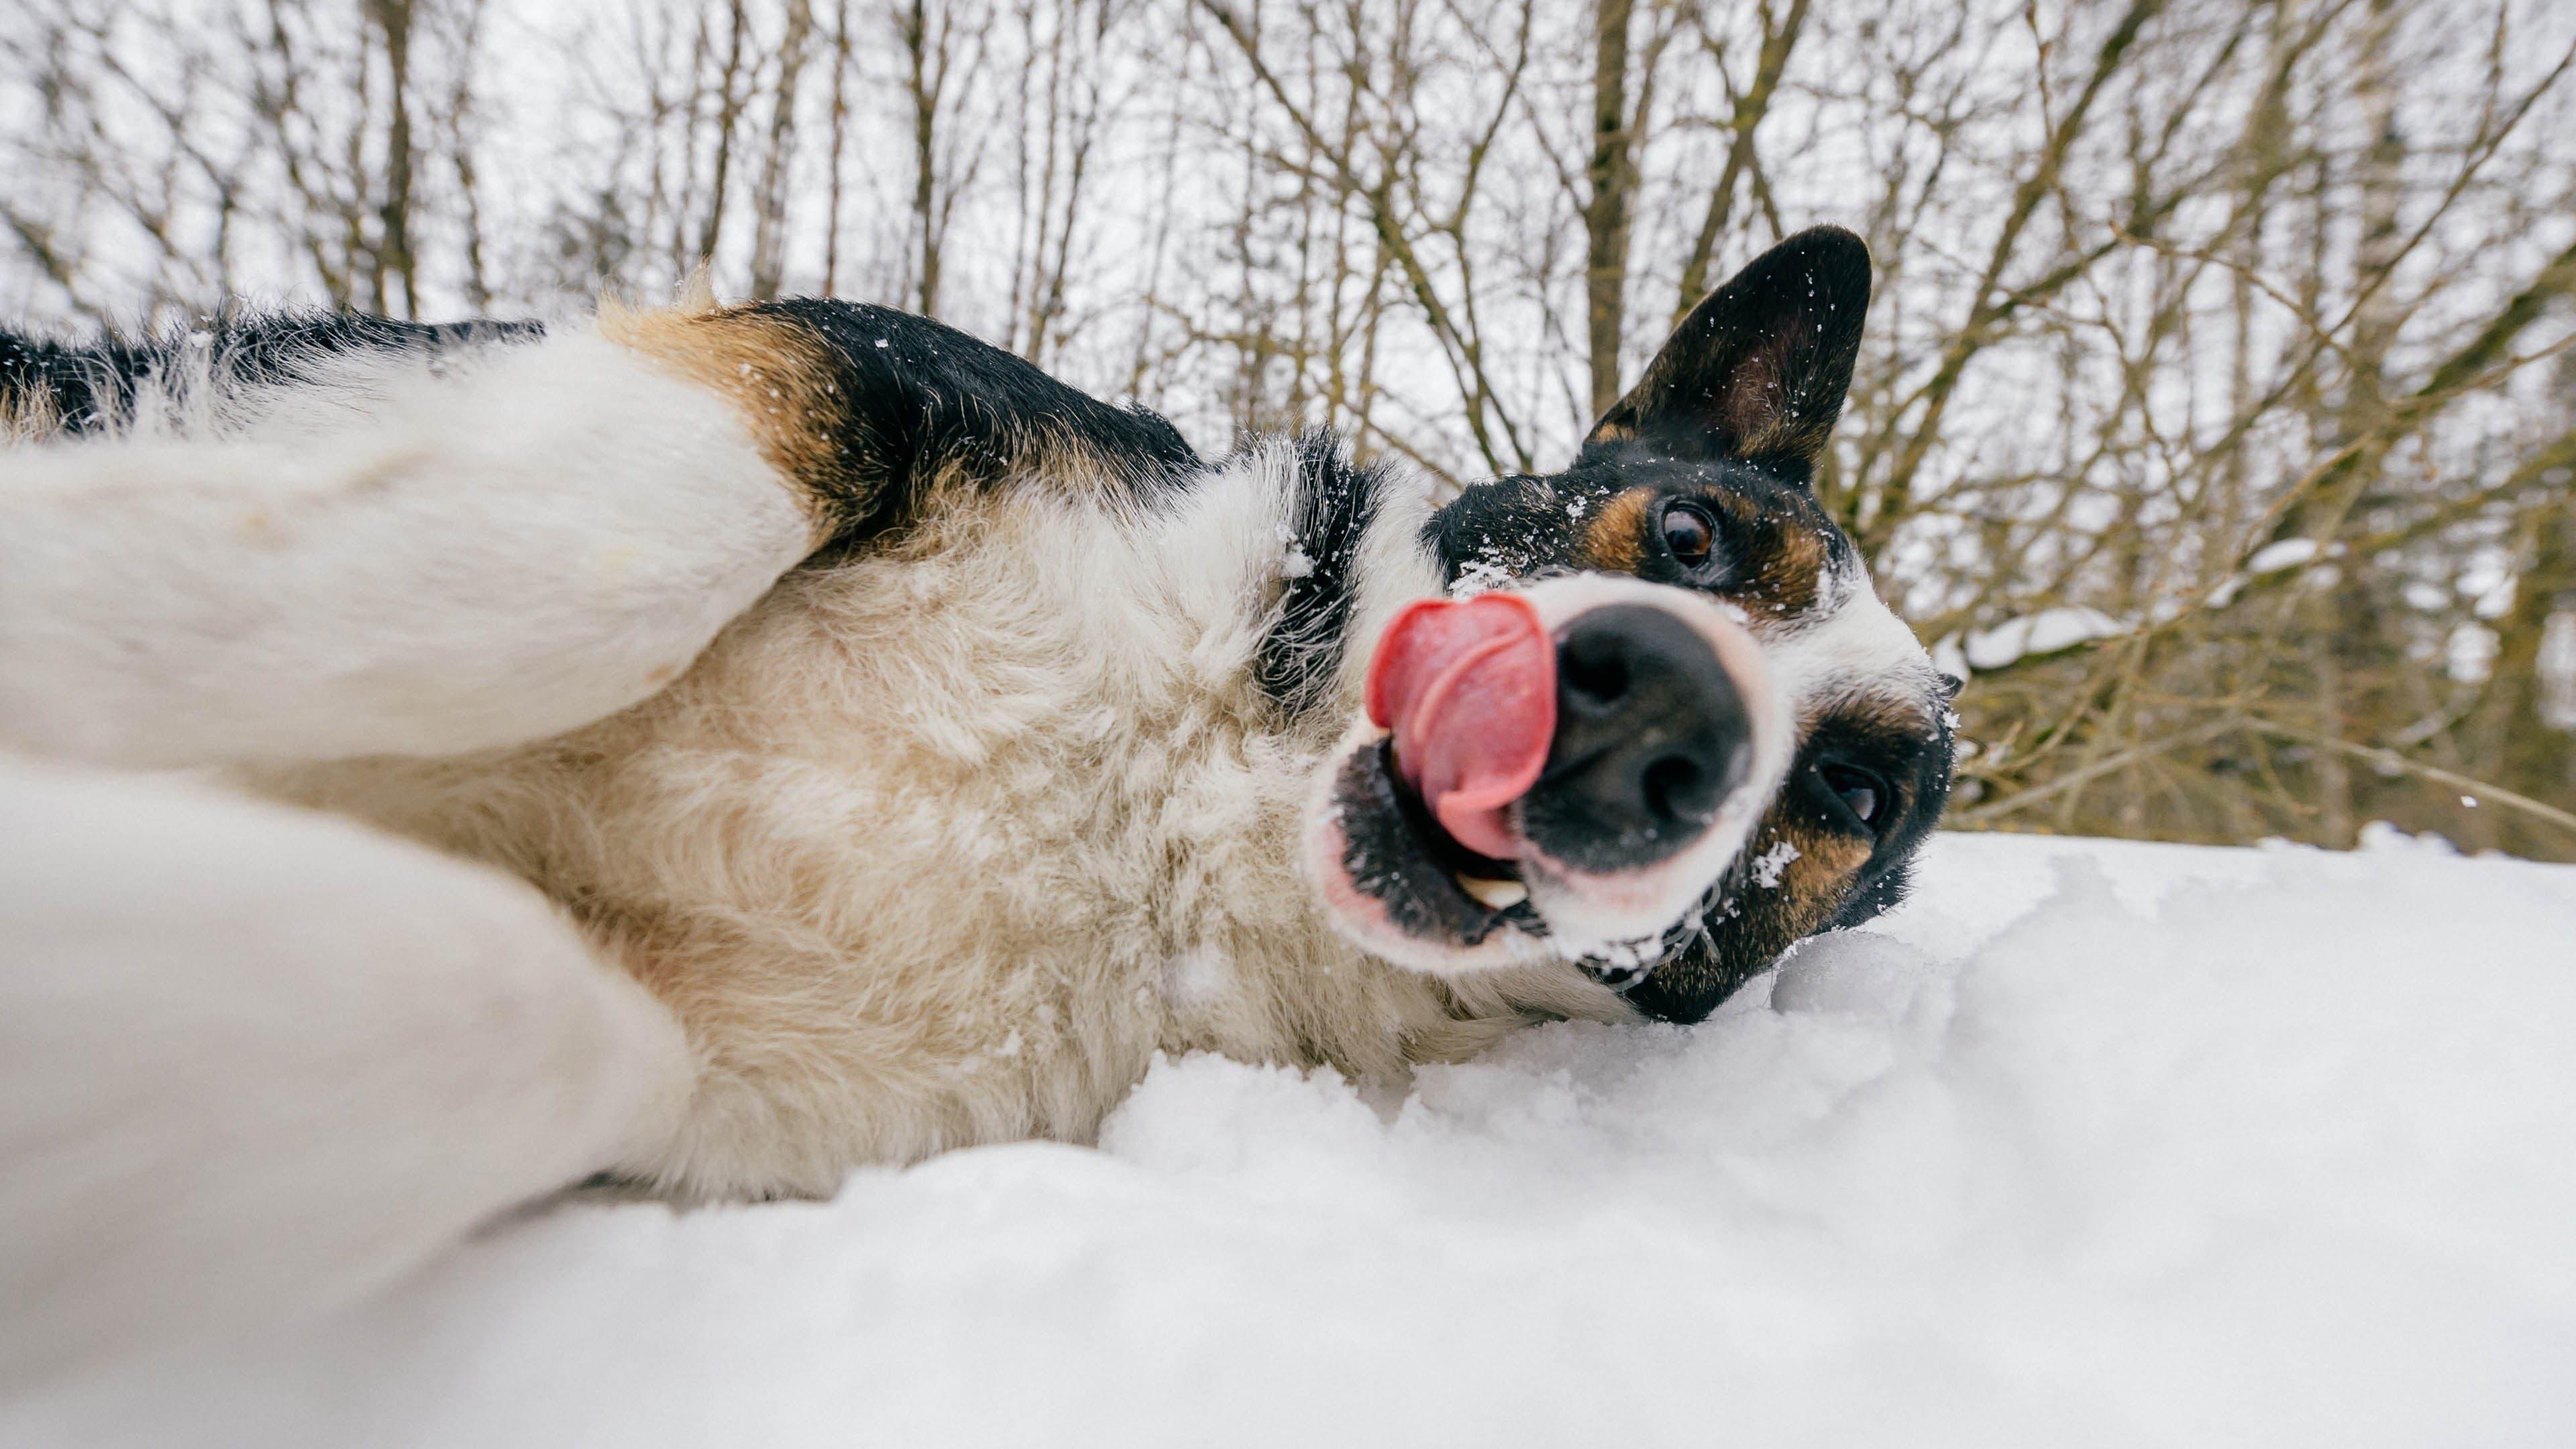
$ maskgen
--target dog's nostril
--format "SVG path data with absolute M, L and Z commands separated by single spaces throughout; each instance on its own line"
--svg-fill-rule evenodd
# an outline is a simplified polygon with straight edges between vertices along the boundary
M 1708 788 L 1709 774 L 1691 759 L 1680 756 L 1665 756 L 1648 764 L 1641 783 L 1648 811 L 1662 821 L 1701 823 L 1715 814 L 1716 792 Z
M 1647 766 L 1641 779 L 1641 794 L 1650 813 L 1659 820 L 1693 826 L 1702 826 L 1714 818 L 1722 801 L 1744 783 L 1752 771 L 1750 742 L 1741 739 L 1714 743 L 1697 753 L 1673 753 L 1655 759 Z
M 1597 706 L 1613 705 L 1629 691 L 1631 681 L 1627 661 L 1616 653 L 1598 647 L 1597 639 L 1588 640 L 1578 635 L 1560 651 L 1559 676 L 1562 691 L 1585 703 Z

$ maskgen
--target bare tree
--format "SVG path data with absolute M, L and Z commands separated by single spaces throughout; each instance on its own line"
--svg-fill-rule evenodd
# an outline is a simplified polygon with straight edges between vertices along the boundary
M 498 85 L 482 0 L 253 0 L 211 12 L 173 0 L 22 0 L 0 27 L 0 307 L 70 320 L 176 313 L 236 288 L 425 315 L 671 286 L 703 263 L 731 296 L 825 289 L 935 312 L 1099 391 L 1147 394 L 1212 450 L 1242 429 L 1326 426 L 1449 483 L 1558 465 L 1666 329 L 1716 280 L 1791 229 L 1827 220 L 1859 229 L 1878 260 L 1873 323 L 1817 497 L 1860 541 L 1885 591 L 1969 682 L 1959 823 L 2231 841 L 2269 834 L 2346 845 L 2379 818 L 2483 848 L 2576 857 L 2576 260 L 2576 13 L 2548 0 L 2138 0 L 2038 8 L 2019 1 L 1399 0 L 624 0 L 536 22 L 556 86 Z
M 960 15 L 958 8 L 925 0 L 901 0 L 894 21 L 905 64 L 904 93 L 910 109 L 913 169 L 912 230 L 915 243 L 912 306 L 924 315 L 939 316 L 946 239 L 958 202 L 984 154 L 979 141 L 958 142 L 952 123 L 961 91 L 971 79 L 987 14 Z

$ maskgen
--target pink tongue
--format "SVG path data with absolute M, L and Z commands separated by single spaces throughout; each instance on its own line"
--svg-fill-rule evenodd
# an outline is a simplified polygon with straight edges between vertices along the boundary
M 1405 607 L 1381 634 L 1368 677 L 1367 708 L 1373 723 L 1393 730 L 1397 767 L 1448 833 L 1469 851 L 1506 860 L 1516 852 L 1505 809 L 1533 786 L 1544 766 L 1555 726 L 1555 649 L 1534 608 L 1518 595 L 1491 592 L 1458 602 L 1428 598 Z

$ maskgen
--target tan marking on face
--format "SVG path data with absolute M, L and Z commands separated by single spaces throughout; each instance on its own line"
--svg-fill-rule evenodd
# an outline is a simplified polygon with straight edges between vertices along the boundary
M 1764 607 L 1783 615 L 1800 614 L 1814 607 L 1821 593 L 1831 557 L 1824 538 L 1817 532 L 1795 523 L 1775 521 L 1746 588 Z
M 830 393 L 833 365 L 822 344 L 788 319 L 715 306 L 702 296 L 669 308 L 637 309 L 606 300 L 597 314 L 600 335 L 642 354 L 683 379 L 715 391 L 735 404 L 769 462 L 803 488 L 819 539 L 830 532 L 855 491 L 844 458 L 822 426 L 841 411 Z
M 1654 496 L 1653 490 L 1641 487 L 1627 490 L 1606 500 L 1585 529 L 1577 552 L 1587 568 L 1602 572 L 1637 574 L 1643 565 L 1645 515 Z
M 1841 908 L 1873 851 L 1872 843 L 1808 818 L 1778 816 L 1754 836 L 1757 851 L 1784 841 L 1799 853 L 1782 870 L 1776 887 L 1778 908 L 1792 940 L 1802 939 L 1822 929 Z
M 1790 620 L 1813 609 L 1822 595 L 1825 578 L 1831 567 L 1831 554 L 1823 535 L 1793 518 L 1784 517 L 1739 494 L 1721 491 L 1692 497 L 1719 515 L 1724 545 L 1736 555 L 1737 576 L 1723 596 L 1756 617 L 1767 620 Z
M 1810 730 L 1817 726 L 1827 709 L 1840 724 L 1880 738 L 1930 735 L 1936 706 L 1917 696 L 1889 689 L 1846 689 L 1829 701 L 1819 701 L 1815 719 L 1808 721 Z
M 1710 934 L 1678 956 L 1656 967 L 1654 979 L 1677 996 L 1710 1002 L 1771 965 L 1794 944 L 1822 931 L 1844 907 L 1874 848 L 1784 801 L 1776 804 L 1746 840 L 1743 857 L 1753 868 L 1730 876 L 1721 908 L 1709 917 Z

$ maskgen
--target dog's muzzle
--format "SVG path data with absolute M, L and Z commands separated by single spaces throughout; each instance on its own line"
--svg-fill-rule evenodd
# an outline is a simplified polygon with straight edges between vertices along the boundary
M 1521 802 L 1521 828 L 1531 845 L 1551 858 L 1582 870 L 1604 873 L 1650 866 L 1682 852 L 1716 821 L 1720 805 L 1752 774 L 1753 726 L 1740 692 L 1707 639 L 1669 611 L 1639 604 L 1613 604 L 1580 615 L 1556 639 L 1556 723 L 1544 769 Z
M 1654 951 L 1730 864 L 1779 783 L 1789 752 L 1789 723 L 1756 642 L 1722 605 L 1692 592 L 1606 575 L 1577 575 L 1462 600 L 1417 600 L 1388 621 L 1371 656 L 1366 712 L 1321 775 L 1307 833 L 1308 861 L 1339 928 L 1368 950 L 1414 968 L 1450 974 L 1543 957 L 1618 961 Z

